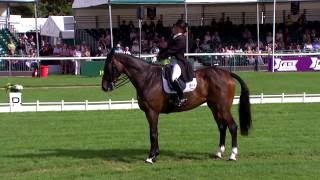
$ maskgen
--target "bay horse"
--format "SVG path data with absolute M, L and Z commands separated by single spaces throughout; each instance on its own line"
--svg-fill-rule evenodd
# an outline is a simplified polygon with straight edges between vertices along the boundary
M 220 134 L 220 138 L 218 151 L 214 154 L 215 158 L 221 159 L 225 149 L 225 140 L 227 127 L 231 135 L 232 151 L 229 160 L 236 160 L 238 152 L 237 145 L 237 125 L 232 117 L 231 110 L 235 93 L 235 79 L 241 84 L 241 92 L 239 106 L 240 131 L 242 135 L 247 135 L 252 124 L 249 97 L 249 90 L 245 82 L 236 74 L 214 67 L 209 67 L 201 69 L 195 71 L 195 76 L 197 80 L 197 86 L 195 90 L 184 94 L 188 100 L 183 106 L 179 107 L 173 106 L 169 104 L 170 96 L 163 91 L 162 72 L 163 66 L 148 64 L 143 60 L 129 55 L 121 54 L 115 54 L 113 49 L 107 56 L 104 69 L 104 73 L 102 79 L 102 89 L 107 92 L 115 89 L 117 80 L 121 74 L 126 74 L 136 90 L 138 102 L 140 109 L 144 111 L 149 124 L 151 145 L 148 158 L 144 161 L 153 164 L 159 154 L 158 135 L 158 119 L 160 113 L 168 113 L 186 111 L 197 107 L 206 102 L 212 112 L 213 116 L 216 121 Z

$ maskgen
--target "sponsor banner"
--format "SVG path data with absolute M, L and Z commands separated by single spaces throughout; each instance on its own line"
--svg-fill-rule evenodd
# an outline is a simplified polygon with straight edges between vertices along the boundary
M 91 61 L 87 62 L 83 61 L 82 63 L 81 61 L 81 75 L 86 76 L 94 77 L 98 76 L 102 76 L 103 74 L 104 66 L 104 62 L 106 61 Z
M 277 72 L 283 72 L 302 71 L 320 71 L 320 57 L 275 57 L 274 60 L 274 71 Z M 269 71 L 272 71 L 272 58 L 270 58 L 269 63 Z

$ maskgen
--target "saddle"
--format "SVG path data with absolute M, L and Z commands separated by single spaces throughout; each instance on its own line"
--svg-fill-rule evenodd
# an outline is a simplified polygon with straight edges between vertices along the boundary
M 178 80 L 180 87 L 182 87 L 184 93 L 186 92 L 190 92 L 196 89 L 197 85 L 197 81 L 195 77 L 195 74 L 192 72 L 191 76 L 190 74 L 182 73 Z M 176 94 L 177 92 L 173 89 L 174 86 L 171 81 L 172 73 L 173 73 L 172 69 L 171 64 L 167 64 L 169 65 L 165 65 L 162 69 L 162 74 L 163 88 L 166 93 L 171 94 Z M 189 77 L 189 78 L 186 77 L 190 76 Z M 184 80 L 187 79 L 187 81 Z

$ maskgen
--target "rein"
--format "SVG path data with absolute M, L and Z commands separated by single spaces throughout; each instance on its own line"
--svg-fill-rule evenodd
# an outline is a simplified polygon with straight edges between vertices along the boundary
M 115 84 L 114 86 L 115 88 L 119 88 L 125 85 L 130 82 L 129 78 L 125 75 L 124 75 L 118 79 L 114 84 Z M 111 62 L 111 66 L 112 66 L 111 70 L 112 76 L 115 76 L 117 72 L 116 68 L 112 60 Z
M 115 88 L 119 88 L 125 85 L 130 82 L 129 78 L 125 75 L 120 78 L 119 79 L 116 83 Z

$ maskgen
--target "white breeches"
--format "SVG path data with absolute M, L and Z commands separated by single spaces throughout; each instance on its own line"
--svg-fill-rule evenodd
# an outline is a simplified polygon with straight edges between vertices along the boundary
M 177 64 L 179 63 L 173 62 L 172 64 L 173 68 L 172 77 L 171 78 L 172 82 L 178 79 L 181 75 L 181 69 L 179 65 Z

